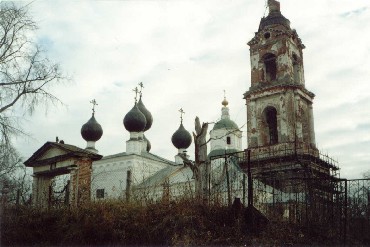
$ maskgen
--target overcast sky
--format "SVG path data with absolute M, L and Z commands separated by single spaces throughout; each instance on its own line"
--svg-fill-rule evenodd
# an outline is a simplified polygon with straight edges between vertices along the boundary
M 27 139 L 17 138 L 16 145 L 23 157 L 27 158 L 47 141 L 54 141 L 56 136 L 68 143 L 84 148 L 86 144 L 80 134 L 81 127 L 91 116 L 91 99 L 97 99 L 96 119 L 103 126 L 104 136 L 95 144 L 101 155 L 108 155 L 125 151 L 129 133 L 124 129 L 122 121 L 126 113 L 134 106 L 134 95 L 132 91 L 140 81 L 144 82 L 143 102 L 154 117 L 153 127 L 145 133 L 152 145 L 151 152 L 171 160 L 177 152 L 171 141 L 171 136 L 178 128 L 180 121 L 179 108 L 185 109 L 184 126 L 191 132 L 194 128 L 194 117 L 199 116 L 201 121 L 214 122 L 220 119 L 224 89 L 229 103 L 231 118 L 243 129 L 243 145 L 246 149 L 246 108 L 243 94 L 250 87 L 250 66 L 248 41 L 252 39 L 265 12 L 265 0 L 242 0 L 122 1 L 35 1 L 31 5 L 31 12 L 40 27 L 36 35 L 37 41 L 45 47 L 51 60 L 58 62 L 66 73 L 72 76 L 72 81 L 51 88 L 52 92 L 64 102 L 65 106 L 49 106 L 47 112 L 41 108 L 32 116 L 27 116 L 22 127 L 33 136 Z M 292 28 L 296 29 L 306 48 L 304 52 L 306 88 L 316 94 L 314 101 L 315 131 L 318 148 L 338 160 L 341 168 L 341 177 L 353 178 L 370 169 L 370 4 L 368 0 L 281 0 L 281 10 L 283 15 L 290 20 Z M 189 148 L 190 155 L 195 148 Z

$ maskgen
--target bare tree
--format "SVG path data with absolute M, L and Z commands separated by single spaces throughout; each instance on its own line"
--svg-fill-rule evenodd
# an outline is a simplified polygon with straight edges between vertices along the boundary
M 22 160 L 16 150 L 10 145 L 0 145 L 0 192 L 8 191 L 6 197 L 7 198 L 6 202 L 8 203 L 25 204 L 29 203 L 30 196 L 31 192 L 31 178 L 28 173 L 26 167 L 22 164 Z
M 184 165 L 189 167 L 193 173 L 193 177 L 195 181 L 195 193 L 198 200 L 202 202 L 203 200 L 207 198 L 209 191 L 209 183 L 207 182 L 209 177 L 211 167 L 210 166 L 210 161 L 207 155 L 207 145 L 211 140 L 215 140 L 215 138 L 206 139 L 208 127 L 209 123 L 204 123 L 200 124 L 200 121 L 198 117 L 196 117 L 195 122 L 195 134 L 193 131 L 193 135 L 195 147 L 195 161 L 192 161 L 187 158 L 186 155 L 187 154 L 179 153 L 179 155 L 183 160 Z M 233 130 L 227 132 L 225 136 L 218 137 L 217 140 L 224 137 L 239 130 L 239 129 Z
M 19 7 L 15 4 L 11 2 L 1 2 L 0 5 L 0 122 L 1 144 L 8 144 L 10 136 L 24 132 L 18 123 L 19 115 L 18 117 L 14 108 L 21 109 L 26 113 L 32 114 L 36 107 L 41 104 L 54 103 L 61 101 L 49 91 L 50 87 L 64 78 L 58 64 L 52 63 L 45 55 L 41 47 L 32 40 L 32 36 L 37 28 L 36 24 L 30 16 L 28 6 Z
M 61 103 L 61 101 L 49 91 L 51 86 L 53 86 L 60 81 L 66 79 L 62 74 L 58 64 L 51 62 L 46 56 L 42 48 L 33 40 L 33 36 L 37 28 L 36 24 L 29 13 L 29 6 L 19 6 L 12 2 L 1 1 L 0 4 L 0 184 L 12 187 L 12 191 L 17 191 L 16 197 L 18 202 L 21 196 L 24 201 L 30 188 L 30 181 L 27 180 L 28 177 L 19 155 L 12 145 L 11 140 L 12 136 L 26 133 L 24 132 L 19 121 L 24 118 L 25 114 L 32 114 L 35 109 L 40 105 L 48 105 L 48 103 Z
M 191 171 L 192 170 L 195 181 L 195 193 L 198 200 L 202 201 L 207 191 L 207 172 L 209 168 L 209 161 L 207 155 L 207 142 L 206 138 L 208 127 L 208 123 L 204 123 L 201 125 L 198 117 L 196 117 L 195 122 L 195 134 L 193 131 L 193 135 L 195 146 L 195 160 L 194 162 L 190 160 L 183 154 L 179 154 L 183 160 L 185 165 L 190 167 Z
M 7 176 L 14 173 L 22 164 L 21 163 L 21 159 L 16 151 L 12 146 L 8 145 L 0 145 L 0 180 L 2 180 Z

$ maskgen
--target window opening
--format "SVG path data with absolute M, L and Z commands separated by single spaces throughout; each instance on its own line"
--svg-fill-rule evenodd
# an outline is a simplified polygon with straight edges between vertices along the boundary
M 272 54 L 266 54 L 265 58 L 264 59 L 265 71 L 266 79 L 267 81 L 271 81 L 276 80 L 277 67 L 276 62 L 276 56 Z
M 268 126 L 269 138 L 269 144 L 272 145 L 278 143 L 278 139 L 277 122 L 277 113 L 276 109 L 272 107 L 268 107 L 265 111 L 266 122 Z
M 105 191 L 103 190 L 105 189 L 97 189 L 96 192 L 96 197 L 99 199 L 104 198 Z
M 230 145 L 231 143 L 231 137 L 227 136 L 227 144 Z

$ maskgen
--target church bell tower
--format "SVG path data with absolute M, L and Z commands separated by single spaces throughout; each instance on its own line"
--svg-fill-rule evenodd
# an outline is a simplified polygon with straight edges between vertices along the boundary
M 249 43 L 250 49 L 251 73 L 251 85 L 248 91 L 244 95 L 247 105 L 247 117 L 248 121 L 247 134 L 249 148 L 266 147 L 278 146 L 282 144 L 286 146 L 301 144 L 308 147 L 312 150 L 316 150 L 313 114 L 312 106 L 313 102 L 314 94 L 306 89 L 305 85 L 304 74 L 303 55 L 302 51 L 305 47 L 295 30 L 290 28 L 290 21 L 281 14 L 279 2 L 274 0 L 268 0 L 269 14 L 261 19 L 258 31 Z

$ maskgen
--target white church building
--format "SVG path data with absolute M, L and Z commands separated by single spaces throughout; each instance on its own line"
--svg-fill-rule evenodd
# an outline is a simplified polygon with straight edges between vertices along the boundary
M 81 136 L 88 143 L 84 149 L 60 141 L 48 142 L 38 150 L 25 162 L 26 166 L 33 167 L 34 178 L 33 191 L 33 201 L 35 205 L 45 205 L 52 204 L 54 180 L 58 175 L 65 175 L 70 178 L 64 188 L 68 198 L 63 200 L 67 204 L 76 204 L 88 198 L 92 200 L 118 199 L 127 201 L 132 199 L 139 200 L 153 200 L 172 199 L 186 195 L 194 195 L 194 182 L 193 173 L 190 168 L 184 165 L 181 157 L 177 154 L 173 160 L 168 160 L 156 154 L 150 153 L 151 145 L 145 134 L 151 127 L 153 123 L 153 116 L 143 103 L 141 91 L 136 90 L 136 94 L 140 94 L 139 100 L 135 100 L 134 106 L 125 116 L 123 120 L 124 127 L 130 134 L 130 138 L 126 142 L 126 152 L 104 156 L 100 155 L 95 146 L 103 134 L 103 128 L 95 118 L 95 109 L 93 108 L 92 117 L 81 127 Z M 209 157 L 222 154 L 242 151 L 242 134 L 237 125 L 230 117 L 228 103 L 225 97 L 222 102 L 221 117 L 210 132 L 210 148 Z M 182 109 L 180 127 L 168 140 L 178 149 L 178 153 L 185 153 L 192 142 L 192 135 L 184 127 L 182 121 Z M 218 173 L 221 165 L 212 165 Z M 221 185 L 222 181 L 213 181 L 214 184 Z M 84 166 L 80 164 L 79 160 L 85 160 Z M 221 176 L 218 180 L 226 180 L 225 176 Z M 91 103 L 96 104 L 95 99 Z M 212 176 L 213 180 L 217 176 Z
M 135 199 L 154 199 L 173 198 L 194 192 L 194 183 L 193 174 L 190 168 L 185 166 L 181 157 L 177 154 L 173 160 L 168 160 L 150 152 L 150 142 L 145 137 L 145 132 L 149 130 L 153 122 L 153 117 L 143 103 L 141 95 L 139 100 L 134 106 L 126 115 L 123 122 L 126 129 L 130 134 L 130 139 L 126 141 L 126 152 L 105 156 L 102 159 L 92 162 L 91 199 L 124 199 L 129 200 L 129 197 L 138 197 Z M 224 98 L 221 118 L 210 132 L 210 144 L 211 150 L 209 155 L 218 155 L 226 152 L 236 152 L 242 150 L 242 137 L 241 132 L 235 122 L 230 119 L 228 103 Z M 181 122 L 179 127 L 172 136 L 171 140 L 173 145 L 178 149 L 178 153 L 186 153 L 187 148 L 192 144 L 192 135 L 184 128 L 181 116 Z M 87 149 L 94 151 L 91 143 L 95 141 L 89 137 L 95 135 L 95 131 L 100 132 L 100 125 L 96 122 L 88 123 L 88 127 L 84 126 L 81 131 L 84 138 L 88 142 Z M 90 133 L 84 136 L 84 129 L 89 129 Z

